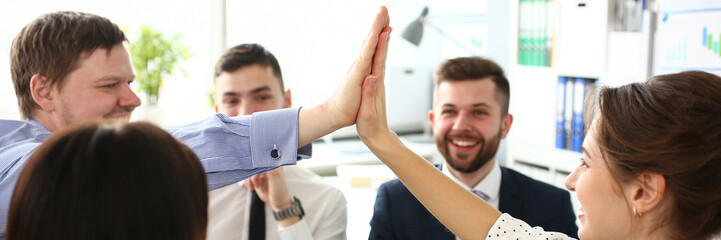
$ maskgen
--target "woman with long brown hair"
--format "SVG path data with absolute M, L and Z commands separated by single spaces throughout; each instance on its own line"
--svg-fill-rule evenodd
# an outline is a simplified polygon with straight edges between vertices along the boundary
M 583 156 L 580 165 L 566 180 L 566 188 L 576 192 L 582 208 L 579 217 L 581 224 L 578 234 L 581 239 L 708 239 L 721 230 L 721 77 L 698 70 L 680 73 L 656 76 L 643 83 L 635 83 L 615 88 L 604 88 L 599 91 L 597 113 L 582 146 Z M 357 128 L 362 140 L 385 164 L 389 166 L 409 189 L 445 226 L 462 239 L 568 239 L 564 234 L 546 232 L 539 228 L 533 228 L 507 214 L 502 214 L 446 177 L 426 161 L 407 149 L 387 126 L 382 78 L 370 77 L 364 82 L 362 103 L 357 122 Z

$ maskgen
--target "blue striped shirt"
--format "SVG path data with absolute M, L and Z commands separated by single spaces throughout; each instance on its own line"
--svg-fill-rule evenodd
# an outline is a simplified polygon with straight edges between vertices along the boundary
M 291 108 L 255 113 L 249 116 L 229 117 L 222 114 L 217 114 L 198 122 L 168 130 L 168 132 L 191 148 L 198 156 L 207 174 L 209 191 L 240 181 L 253 175 L 271 170 L 284 165 L 294 165 L 297 160 L 310 158 L 312 149 L 310 145 L 298 149 L 298 113 L 300 108 Z M 31 119 L 27 121 L 0 120 L 0 238 L 4 238 L 11 196 L 23 166 L 30 155 L 52 132 L 35 120 Z M 270 154 L 275 147 L 280 151 L 280 158 L 274 160 Z

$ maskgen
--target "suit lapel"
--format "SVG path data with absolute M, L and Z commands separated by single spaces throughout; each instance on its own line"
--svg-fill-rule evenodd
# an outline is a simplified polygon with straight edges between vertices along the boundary
M 518 192 L 517 183 L 513 179 L 510 172 L 504 167 L 501 167 L 502 175 L 499 203 L 499 211 L 503 213 L 507 213 L 517 218 L 522 217 L 522 213 L 520 208 L 521 204 L 521 199 Z

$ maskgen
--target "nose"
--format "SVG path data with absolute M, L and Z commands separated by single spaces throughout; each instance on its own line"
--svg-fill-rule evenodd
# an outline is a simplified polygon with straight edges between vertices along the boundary
M 579 169 L 583 166 L 579 166 L 567 177 L 564 183 L 565 187 L 570 191 L 574 192 L 575 190 L 575 186 L 578 179 Z
M 239 109 L 238 114 L 239 116 L 250 115 L 255 112 L 255 108 L 252 103 L 249 102 L 251 101 L 242 101 L 239 105 Z
M 128 107 L 133 108 L 137 107 L 141 105 L 141 101 L 137 96 L 132 90 L 129 85 L 125 85 L 125 86 L 121 91 L 121 95 L 119 99 L 118 104 L 123 107 Z
M 452 127 L 453 130 L 458 131 L 466 131 L 471 129 L 471 125 L 469 121 L 471 121 L 464 115 L 466 114 L 459 114 L 456 118 Z

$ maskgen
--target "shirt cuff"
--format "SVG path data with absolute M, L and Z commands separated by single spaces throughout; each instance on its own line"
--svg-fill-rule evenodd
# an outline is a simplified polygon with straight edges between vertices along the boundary
M 253 168 L 274 167 L 285 165 L 292 165 L 302 158 L 310 158 L 312 150 L 310 146 L 299 149 L 298 142 L 298 122 L 300 107 L 296 108 L 284 109 L 260 112 L 253 114 L 251 120 L 251 138 L 250 136 Z
M 278 226 L 278 234 L 281 240 L 312 240 L 313 238 L 312 234 L 305 220 L 306 219 L 302 219 L 291 226 L 285 227 Z

